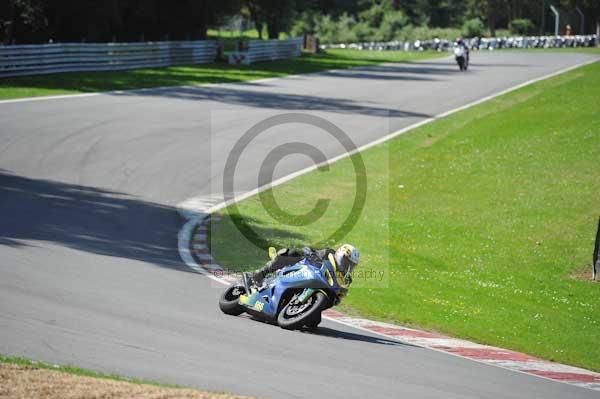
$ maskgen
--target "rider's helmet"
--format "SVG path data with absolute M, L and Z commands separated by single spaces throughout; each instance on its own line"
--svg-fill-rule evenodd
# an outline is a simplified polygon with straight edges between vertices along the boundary
M 344 244 L 335 251 L 334 257 L 338 271 L 342 273 L 347 280 L 358 264 L 360 259 L 360 254 L 358 250 L 353 246 L 349 244 Z

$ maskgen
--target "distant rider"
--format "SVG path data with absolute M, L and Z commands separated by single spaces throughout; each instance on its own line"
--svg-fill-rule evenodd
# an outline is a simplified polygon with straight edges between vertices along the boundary
M 278 251 L 271 261 L 267 262 L 263 268 L 259 269 L 252 273 L 244 273 L 243 276 L 247 286 L 253 285 L 257 287 L 262 286 L 264 279 L 267 275 L 283 268 L 283 267 L 295 264 L 304 259 L 314 264 L 321 265 L 327 260 L 335 262 L 335 266 L 339 276 L 345 280 L 341 285 L 348 285 L 352 283 L 351 275 L 358 264 L 360 259 L 360 253 L 355 247 L 349 244 L 344 244 L 336 250 L 328 248 L 317 250 L 307 247 L 298 250 L 290 248 L 285 248 Z
M 461 37 L 458 37 L 455 42 L 454 45 L 455 47 L 459 47 L 463 49 L 465 56 L 465 69 L 468 67 L 470 59 L 469 58 L 470 54 L 469 53 L 469 47 Z

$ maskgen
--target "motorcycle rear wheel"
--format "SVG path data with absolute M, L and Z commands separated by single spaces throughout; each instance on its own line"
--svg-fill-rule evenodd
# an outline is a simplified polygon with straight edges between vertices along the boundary
M 219 300 L 219 306 L 222 312 L 229 315 L 237 316 L 243 313 L 245 310 L 243 306 L 239 304 L 239 297 L 246 292 L 245 288 L 243 286 L 235 285 L 228 288 L 221 296 Z
M 304 304 L 300 304 L 297 300 L 297 295 L 294 296 L 280 311 L 277 318 L 277 322 L 280 327 L 286 329 L 299 329 L 304 325 L 312 325 L 317 319 L 320 319 L 320 313 L 325 306 L 328 298 L 321 292 L 315 292 Z

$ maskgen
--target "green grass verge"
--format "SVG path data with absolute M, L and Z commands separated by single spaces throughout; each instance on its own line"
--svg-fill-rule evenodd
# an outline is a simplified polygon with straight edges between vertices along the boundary
M 447 54 L 434 52 L 386 52 L 347 50 L 331 50 L 321 54 L 305 54 L 298 58 L 257 63 L 250 65 L 231 65 L 220 63 L 160 68 L 151 68 L 110 72 L 65 73 L 0 79 L 0 99 L 11 99 L 40 96 L 121 90 L 152 87 L 241 82 L 264 78 L 281 77 L 292 74 L 298 74 L 353 67 L 373 65 L 385 62 L 406 62 L 443 56 Z
M 589 281 L 596 224 L 600 213 L 600 116 L 598 98 L 600 91 L 600 62 L 526 87 L 422 127 L 363 153 L 368 179 L 367 202 L 358 223 L 344 240 L 356 244 L 363 254 L 362 269 L 386 272 L 384 285 L 358 280 L 343 305 L 345 310 L 367 317 L 425 328 L 484 343 L 518 350 L 549 359 L 600 371 L 600 348 L 596 343 L 600 332 L 600 285 Z M 223 210 L 221 221 L 214 222 L 210 237 L 213 254 L 219 262 L 240 270 L 254 268 L 266 261 L 265 251 L 244 240 L 232 221 L 241 223 L 242 229 L 267 239 L 274 246 L 310 244 L 324 239 L 345 218 L 354 197 L 354 174 L 348 158 L 332 165 L 328 171 L 315 171 L 271 190 L 278 204 L 289 213 L 300 214 L 309 211 L 318 198 L 331 198 L 329 210 L 316 226 L 296 227 L 279 223 L 269 216 L 257 196 L 241 202 L 237 211 Z M 574 278 L 585 270 L 587 280 Z
M 40 369 L 48 369 L 75 375 L 82 376 L 120 381 L 138 384 L 149 385 L 170 388 L 185 388 L 181 386 L 172 384 L 166 384 L 145 380 L 125 377 L 113 374 L 108 374 L 89 370 L 69 365 L 61 365 L 46 363 L 46 362 L 30 360 L 25 358 L 12 356 L 0 355 L 0 363 L 8 363 Z

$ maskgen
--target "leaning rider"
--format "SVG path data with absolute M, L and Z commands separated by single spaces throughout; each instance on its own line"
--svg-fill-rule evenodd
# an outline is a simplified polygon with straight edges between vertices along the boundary
M 243 277 L 247 286 L 261 287 L 265 278 L 269 273 L 273 273 L 287 266 L 295 264 L 303 259 L 307 259 L 309 262 L 320 265 L 327 260 L 335 262 L 336 269 L 346 280 L 344 285 L 349 285 L 352 281 L 351 274 L 358 264 L 360 259 L 360 253 L 355 247 L 349 244 L 344 244 L 336 250 L 328 248 L 317 250 L 307 247 L 298 250 L 290 248 L 286 248 L 279 250 L 265 266 L 252 273 L 244 273 Z

